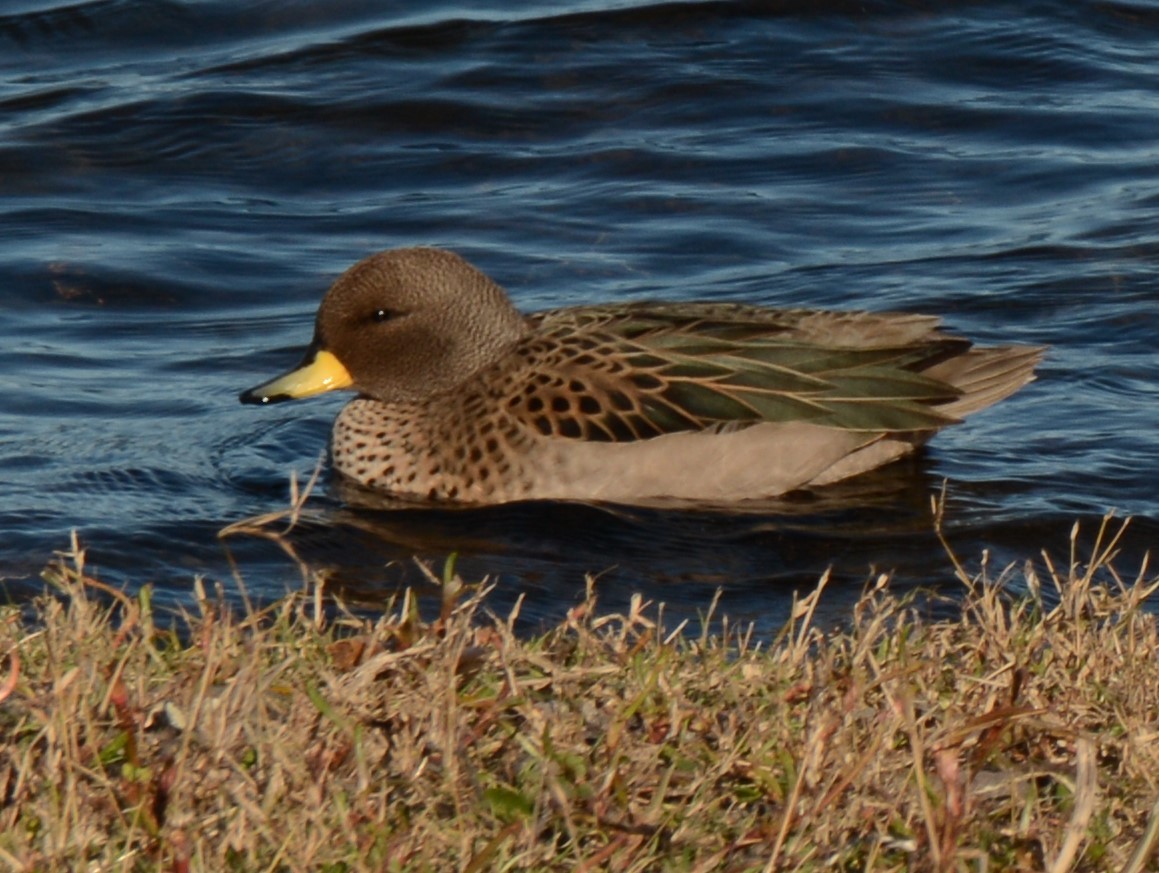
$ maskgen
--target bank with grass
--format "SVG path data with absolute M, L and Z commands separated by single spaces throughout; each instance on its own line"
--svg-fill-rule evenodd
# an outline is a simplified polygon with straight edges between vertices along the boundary
M 556 627 L 529 639 L 513 633 L 514 617 L 489 614 L 486 587 L 446 577 L 442 615 L 425 621 L 408 595 L 373 619 L 345 613 L 317 585 L 266 608 L 234 611 L 211 585 L 195 582 L 196 609 L 177 615 L 154 610 L 146 588 L 132 597 L 91 577 L 78 547 L 47 568 L 45 593 L 32 604 L 6 606 L 0 622 L 0 865 L 10 870 L 639 870 L 1155 870 L 1159 784 L 1159 628 L 1147 602 L 1159 585 L 1143 566 L 1124 579 L 1113 564 L 1116 525 L 1108 522 L 1092 556 L 1070 555 L 967 580 L 956 617 L 933 621 L 912 601 L 892 595 L 887 576 L 868 585 L 844 629 L 817 627 L 811 618 L 826 586 L 800 597 L 786 626 L 770 640 L 723 621 L 666 629 L 659 606 L 635 601 L 627 614 L 602 614 L 593 594 Z

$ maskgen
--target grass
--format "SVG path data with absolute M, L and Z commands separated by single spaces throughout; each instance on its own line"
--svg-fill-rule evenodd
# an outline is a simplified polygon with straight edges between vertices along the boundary
M 47 568 L 44 596 L 0 612 L 0 867 L 22 871 L 771 870 L 1154 870 L 1159 816 L 1159 629 L 1145 602 L 1159 586 L 1145 568 L 1126 580 L 1112 566 L 1118 525 L 1107 520 L 1093 555 L 967 579 L 958 617 L 931 621 L 880 578 L 866 588 L 845 629 L 818 628 L 811 619 L 826 582 L 794 604 L 793 617 L 773 640 L 757 640 L 750 629 L 663 628 L 662 611 L 636 599 L 627 614 L 601 614 L 593 593 L 558 626 L 529 640 L 513 634 L 514 617 L 489 614 L 486 590 L 446 574 L 442 615 L 424 622 L 408 594 L 374 620 L 333 609 L 318 580 L 273 606 L 234 613 L 219 591 L 194 583 L 195 611 L 177 616 L 153 610 L 148 587 L 131 597 L 90 576 L 78 544 Z M 1008 594 L 1014 578 L 1030 596 Z

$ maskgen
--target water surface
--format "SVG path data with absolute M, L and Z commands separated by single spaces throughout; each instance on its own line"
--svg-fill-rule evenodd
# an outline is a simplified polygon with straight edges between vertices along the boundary
M 133 587 L 154 581 L 163 599 L 184 601 L 194 574 L 231 583 L 218 529 L 287 504 L 289 473 L 313 470 L 342 397 L 257 410 L 237 405 L 237 392 L 289 366 L 309 337 L 316 304 L 333 276 L 372 250 L 416 243 L 453 247 L 506 286 L 521 309 L 654 297 L 931 312 L 980 342 L 1050 344 L 1037 383 L 936 439 L 924 455 L 836 493 L 732 514 L 554 505 L 463 511 L 354 511 L 323 479 L 295 541 L 306 560 L 329 568 L 354 600 L 374 605 L 404 584 L 421 582 L 414 555 L 438 565 L 454 550 L 467 577 L 493 576 L 497 610 L 526 593 L 525 616 L 552 616 L 578 599 L 591 572 L 609 608 L 639 591 L 693 617 L 720 587 L 725 610 L 775 626 L 792 594 L 834 566 L 826 608 L 838 618 L 873 571 L 895 569 L 897 587 L 946 582 L 950 565 L 933 532 L 928 496 L 947 486 L 946 532 L 964 559 L 1035 560 L 1043 546 L 1063 554 L 1075 519 L 1089 531 L 1109 508 L 1135 517 L 1120 560 L 1127 572 L 1157 540 L 1159 169 L 1158 6 L 1152 3 L 429 2 L 384 6 L 369 0 L 169 0 L 165 2 L 8 2 L 0 23 L 0 575 L 17 595 L 37 589 L 36 572 L 76 528 L 102 574 Z M 301 583 L 295 567 L 268 542 L 230 541 L 251 593 L 272 597 Z

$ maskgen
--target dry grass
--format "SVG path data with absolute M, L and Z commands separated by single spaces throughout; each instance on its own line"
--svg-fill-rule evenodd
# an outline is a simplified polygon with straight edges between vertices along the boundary
M 627 615 L 601 615 L 591 599 L 558 627 L 532 640 L 516 638 L 509 619 L 487 615 L 485 592 L 448 579 L 443 616 L 424 624 L 408 598 L 380 619 L 324 618 L 318 588 L 239 618 L 197 585 L 198 614 L 163 618 L 150 607 L 147 587 L 135 598 L 108 589 L 85 572 L 83 552 L 75 548 L 45 572 L 50 587 L 29 612 L 13 605 L 0 614 L 0 732 L 0 865 L 13 870 L 616 870 L 1152 870 L 1159 777 L 1159 631 L 1144 603 L 1159 582 L 1120 579 L 1112 568 L 1113 533 L 1108 525 L 1092 558 L 1019 570 L 1031 597 L 1012 601 L 1004 579 L 970 579 L 957 620 L 928 621 L 881 580 L 864 593 L 846 631 L 821 630 L 810 621 L 825 584 L 797 603 L 793 618 L 776 639 L 759 643 L 744 631 L 661 630 L 655 609 L 637 602 Z

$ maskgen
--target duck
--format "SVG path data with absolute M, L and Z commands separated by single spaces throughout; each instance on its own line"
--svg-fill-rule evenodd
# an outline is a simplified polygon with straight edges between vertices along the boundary
M 312 340 L 298 366 L 239 395 L 244 404 L 270 404 L 348 388 L 356 393 L 334 420 L 330 448 L 333 468 L 342 478 L 376 494 L 423 502 L 482 505 L 529 500 L 561 500 L 631 504 L 666 500 L 718 504 L 808 492 L 862 474 L 911 454 L 941 430 L 1009 396 L 1032 380 L 1045 348 L 1031 345 L 980 346 L 943 328 L 937 316 L 892 312 L 779 309 L 740 302 L 626 302 L 579 306 L 522 314 L 499 284 L 449 249 L 417 247 L 379 251 L 350 267 L 331 285 L 317 312 Z

